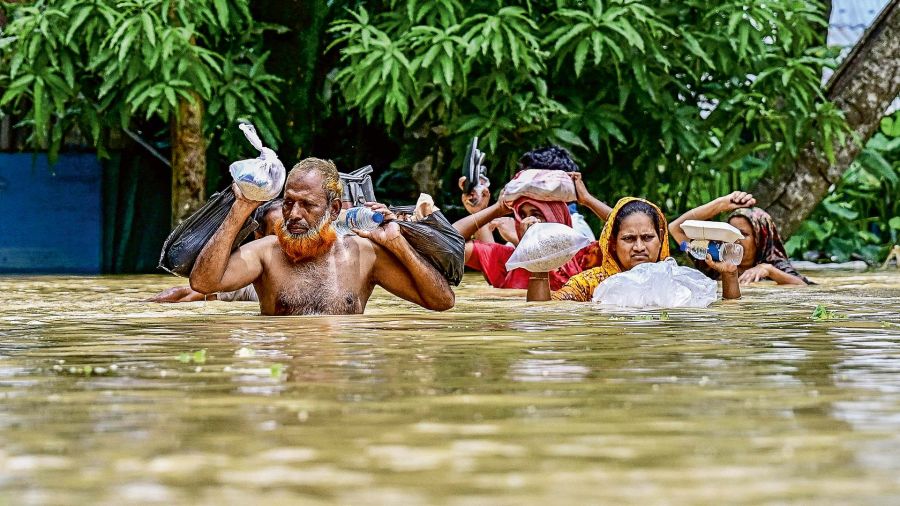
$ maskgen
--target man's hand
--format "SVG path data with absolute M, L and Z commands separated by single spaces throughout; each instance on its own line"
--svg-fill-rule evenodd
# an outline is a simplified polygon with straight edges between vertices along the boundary
M 365 206 L 375 212 L 382 214 L 384 218 L 383 222 L 385 223 L 397 220 L 397 216 L 384 204 L 376 202 L 366 202 Z
M 588 199 L 591 195 L 584 183 L 582 175 L 580 172 L 570 172 L 567 173 L 573 182 L 576 194 L 576 202 L 580 205 L 585 205 Z
M 751 193 L 740 191 L 736 191 L 717 199 L 717 204 L 721 212 L 729 212 L 741 208 L 748 208 L 753 206 L 756 204 L 756 200 Z
M 745 285 L 763 280 L 769 277 L 769 270 L 770 266 L 769 264 L 761 263 L 743 272 L 739 277 L 740 284 Z
M 395 222 L 397 218 L 395 214 L 384 204 L 375 202 L 368 202 L 364 205 L 375 212 L 381 213 L 385 218 L 381 226 L 369 231 L 355 229 L 351 230 L 360 237 L 369 239 L 387 249 L 390 250 L 396 245 L 395 241 L 402 236 L 399 225 Z
M 469 214 L 473 214 L 488 207 L 490 203 L 490 191 L 488 186 L 483 185 L 476 185 L 474 189 L 468 193 L 464 193 L 461 198 L 463 204 Z M 463 176 L 459 178 L 458 183 L 461 190 L 465 190 L 467 182 L 467 178 Z
M 397 239 L 402 237 L 399 225 L 394 222 L 388 222 L 372 230 L 366 231 L 355 229 L 351 230 L 358 236 L 364 238 L 369 239 L 383 247 L 389 250 L 396 246 Z

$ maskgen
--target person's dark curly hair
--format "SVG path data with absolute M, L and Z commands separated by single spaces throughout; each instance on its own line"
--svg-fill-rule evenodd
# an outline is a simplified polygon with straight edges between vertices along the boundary
M 573 159 L 569 152 L 560 146 L 554 145 L 533 150 L 526 153 L 519 159 L 519 170 L 533 169 L 556 170 L 560 170 L 566 172 L 579 172 L 580 168 Z

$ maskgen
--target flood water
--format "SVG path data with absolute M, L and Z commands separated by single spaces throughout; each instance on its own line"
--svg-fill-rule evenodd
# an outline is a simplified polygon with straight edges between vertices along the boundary
M 364 316 L 261 318 L 255 303 L 202 302 L 162 306 L 138 301 L 180 281 L 171 277 L 0 277 L 0 504 L 173 503 L 240 504 L 661 504 L 734 503 L 900 504 L 900 273 L 894 272 L 813 276 L 821 285 L 792 291 L 766 284 L 744 290 L 744 299 L 697 310 L 610 312 L 580 303 L 525 304 L 522 292 L 487 289 L 479 275 L 467 274 L 453 311 L 432 314 L 378 291 Z M 810 317 L 818 303 L 846 318 L 815 322 Z

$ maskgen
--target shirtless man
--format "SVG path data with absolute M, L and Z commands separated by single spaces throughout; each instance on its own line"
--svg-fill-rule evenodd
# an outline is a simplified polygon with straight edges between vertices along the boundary
M 245 198 L 234 185 L 236 200 L 225 221 L 198 256 L 190 277 L 191 288 L 202 293 L 231 291 L 252 283 L 258 293 L 262 315 L 361 314 L 376 284 L 393 294 L 431 310 L 447 310 L 454 306 L 455 298 L 446 279 L 415 251 L 401 234 L 399 226 L 392 222 L 393 215 L 382 204 L 370 204 L 373 209 L 385 214 L 385 224 L 371 231 L 355 231 L 357 235 L 337 236 L 331 225 L 340 211 L 342 188 L 337 169 L 331 161 L 307 158 L 296 165 L 287 175 L 282 213 L 283 220 L 273 236 L 254 241 L 230 254 L 230 248 L 242 224 L 260 203 Z

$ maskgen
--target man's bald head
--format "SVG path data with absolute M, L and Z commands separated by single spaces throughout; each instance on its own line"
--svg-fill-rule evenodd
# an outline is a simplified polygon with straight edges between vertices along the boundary
M 335 165 L 332 161 L 309 157 L 301 161 L 294 166 L 287 175 L 285 188 L 290 190 L 291 184 L 307 174 L 313 172 L 320 175 L 322 182 L 322 187 L 326 194 L 328 203 L 336 199 L 341 199 L 343 188 L 338 171 Z

